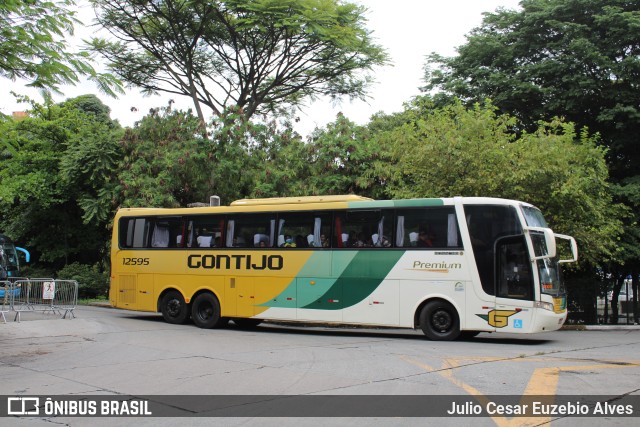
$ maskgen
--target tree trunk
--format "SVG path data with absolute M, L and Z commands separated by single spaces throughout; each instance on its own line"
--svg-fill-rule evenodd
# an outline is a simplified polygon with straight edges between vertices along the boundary
M 638 276 L 638 272 L 635 266 L 632 270 L 632 290 L 633 296 L 632 300 L 633 308 L 633 314 L 634 324 L 640 324 L 640 316 L 638 304 L 639 284 Z
M 614 285 L 612 298 L 611 303 L 611 324 L 618 324 L 619 318 L 619 296 L 622 286 L 624 282 L 624 275 L 619 275 Z

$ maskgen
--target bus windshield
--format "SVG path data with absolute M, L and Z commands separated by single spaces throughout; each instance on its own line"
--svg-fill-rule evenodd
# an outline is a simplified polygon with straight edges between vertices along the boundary
M 537 260 L 537 265 L 540 281 L 541 293 L 555 296 L 561 296 L 565 294 L 565 288 L 563 283 L 561 269 L 558 262 L 558 257 Z M 547 223 L 539 209 L 531 206 L 523 206 L 522 209 L 527 225 L 533 227 L 541 227 L 548 228 Z M 544 255 L 547 251 L 543 235 L 532 232 L 531 236 L 533 241 L 535 256 Z
M 537 265 L 540 279 L 541 293 L 548 294 L 554 296 L 563 296 L 566 292 L 562 276 L 561 268 L 559 267 L 558 258 L 549 258 L 537 260 Z
M 14 276 L 19 272 L 19 266 L 17 253 L 13 244 L 10 240 L 3 238 L 0 242 L 0 276 L 3 278 Z
M 540 210 L 534 207 L 530 206 L 522 206 L 522 209 L 527 225 L 531 227 L 539 227 L 548 228 L 547 223 L 542 214 Z

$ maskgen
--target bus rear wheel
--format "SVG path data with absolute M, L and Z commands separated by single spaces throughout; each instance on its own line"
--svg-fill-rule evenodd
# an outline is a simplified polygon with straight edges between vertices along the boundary
M 167 323 L 174 324 L 182 324 L 186 322 L 189 316 L 189 308 L 180 292 L 176 291 L 168 291 L 163 297 L 161 301 L 161 311 L 164 319 Z
M 431 340 L 451 341 L 457 339 L 460 334 L 460 328 L 459 317 L 454 307 L 450 304 L 444 301 L 431 301 L 424 306 L 420 314 L 420 326 L 424 334 Z
M 195 325 L 201 328 L 208 329 L 224 326 L 220 316 L 221 312 L 219 302 L 215 295 L 208 293 L 202 293 L 196 297 L 192 303 L 191 317 Z

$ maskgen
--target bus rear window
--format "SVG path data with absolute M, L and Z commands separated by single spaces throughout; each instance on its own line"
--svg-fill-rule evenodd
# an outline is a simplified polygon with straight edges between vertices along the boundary
M 146 247 L 146 242 L 148 241 L 149 223 L 145 218 L 121 218 L 119 227 L 120 231 L 119 242 L 121 248 L 142 248 Z

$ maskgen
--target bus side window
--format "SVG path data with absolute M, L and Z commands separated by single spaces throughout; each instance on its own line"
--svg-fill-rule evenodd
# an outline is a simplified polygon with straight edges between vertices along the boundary
M 414 247 L 418 249 L 461 248 L 461 242 L 459 229 L 453 207 L 425 207 L 427 208 L 409 209 L 402 209 L 397 211 L 397 221 L 395 242 L 397 247 Z
M 121 218 L 120 223 L 120 228 L 119 245 L 123 248 L 142 248 L 147 247 L 151 225 L 151 222 L 145 218 Z
M 227 223 L 225 243 L 226 247 L 240 248 L 251 247 L 273 247 L 275 238 L 275 223 L 274 214 L 268 214 L 256 213 L 254 214 L 238 214 L 228 219 Z
M 327 247 L 328 242 L 326 238 L 329 235 L 331 227 L 331 214 L 322 212 L 313 212 L 301 213 L 291 212 L 278 215 L 277 236 L 278 247 L 289 248 L 320 248 Z
M 151 245 L 153 247 L 168 247 L 170 239 L 170 232 L 168 223 L 156 223 L 152 234 Z
M 388 237 L 391 230 L 391 210 L 350 210 L 335 213 L 335 239 L 339 248 L 379 248 L 391 246 Z

